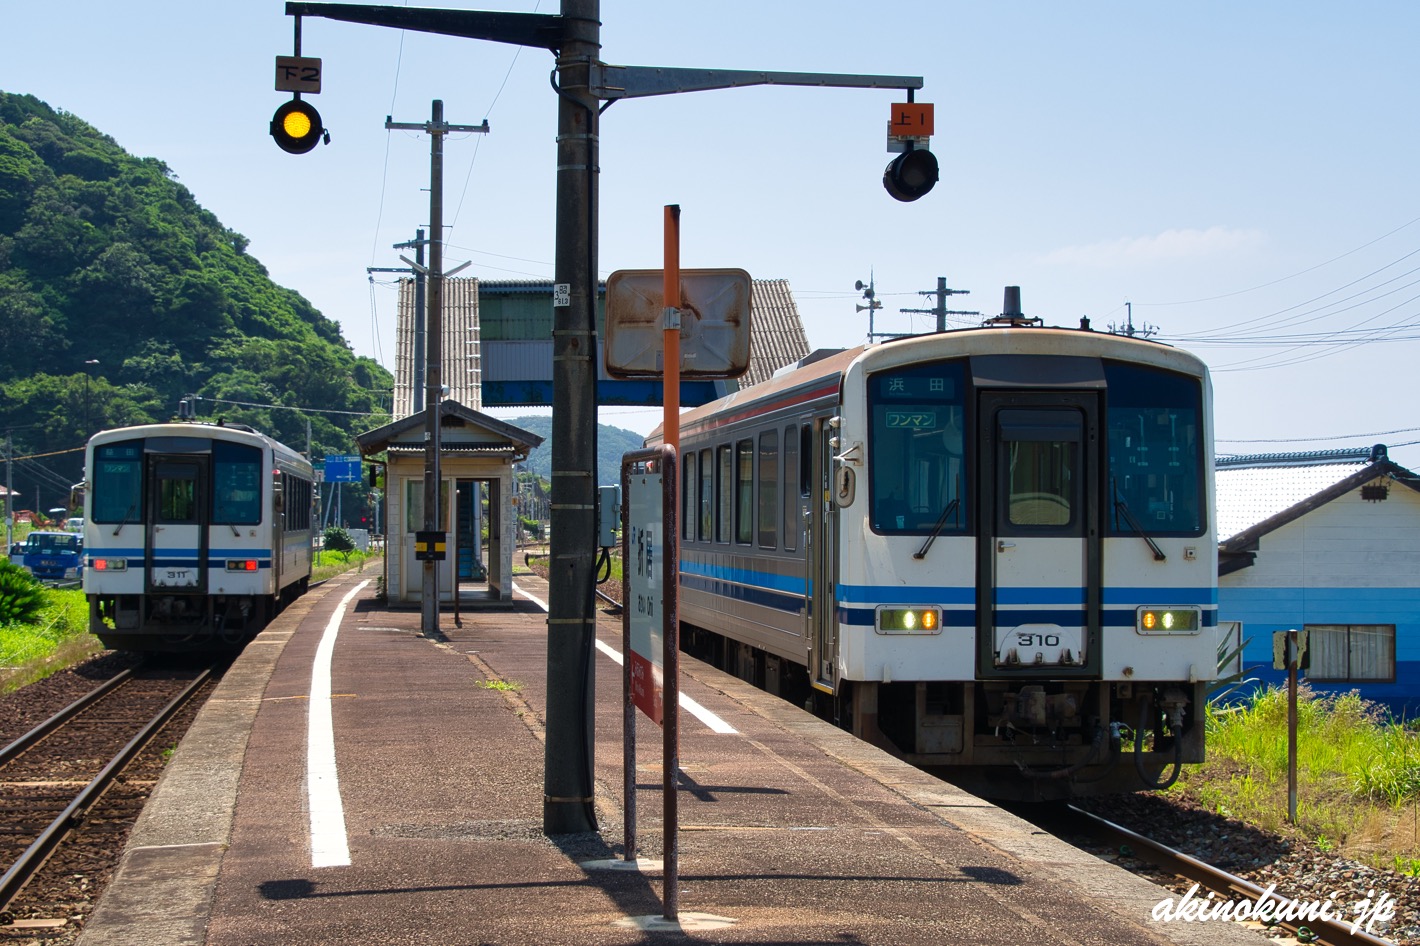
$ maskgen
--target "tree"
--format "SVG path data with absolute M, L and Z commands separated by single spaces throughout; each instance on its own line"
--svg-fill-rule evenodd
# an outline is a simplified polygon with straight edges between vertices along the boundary
M 324 548 L 329 551 L 341 553 L 344 561 L 348 563 L 350 554 L 357 549 L 352 537 L 346 529 L 340 526 L 330 526 L 323 532 Z

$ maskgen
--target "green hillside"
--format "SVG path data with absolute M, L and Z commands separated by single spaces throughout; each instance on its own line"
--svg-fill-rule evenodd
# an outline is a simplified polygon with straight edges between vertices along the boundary
M 622 454 L 640 449 L 644 446 L 644 438 L 639 434 L 620 428 L 599 424 L 597 436 L 598 459 L 597 464 L 599 486 L 620 483 L 620 467 Z M 506 422 L 543 438 L 544 443 L 530 454 L 526 463 L 528 471 L 536 474 L 545 481 L 550 481 L 551 467 L 551 417 L 546 414 L 514 418 Z
M 246 253 L 247 238 L 223 226 L 155 157 L 136 158 L 76 116 L 55 110 L 32 96 L 0 92 L 0 429 L 11 434 L 15 455 L 31 457 L 13 467 L 18 509 L 63 505 L 68 485 L 80 479 L 83 457 L 77 450 L 94 430 L 172 418 L 183 396 L 199 394 L 198 415 L 243 422 L 303 450 L 309 421 L 314 455 L 351 452 L 353 434 L 387 421 L 393 379 L 376 361 L 354 355 L 335 322 L 325 317 L 298 293 L 273 283 L 261 263 Z M 330 413 L 285 409 L 317 406 Z

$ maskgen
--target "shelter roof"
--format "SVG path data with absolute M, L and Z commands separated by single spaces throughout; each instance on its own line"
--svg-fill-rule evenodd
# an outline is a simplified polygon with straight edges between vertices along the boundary
M 441 443 L 443 453 L 490 453 L 506 452 L 520 460 L 543 443 L 543 437 L 467 407 L 452 399 L 445 399 L 439 406 L 440 428 L 461 427 L 472 428 L 485 434 L 485 439 L 468 441 L 444 438 Z M 362 455 L 367 456 L 392 448 L 401 453 L 411 445 L 423 449 L 423 433 L 427 423 L 425 414 L 420 412 L 396 420 L 373 430 L 357 435 L 356 440 Z

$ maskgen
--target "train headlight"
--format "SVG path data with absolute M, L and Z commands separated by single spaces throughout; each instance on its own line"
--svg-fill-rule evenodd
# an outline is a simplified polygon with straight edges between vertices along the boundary
M 941 609 L 936 607 L 882 607 L 877 610 L 877 632 L 884 634 L 936 634 L 940 632 L 941 618 Z
M 127 570 L 127 564 L 126 559 L 118 558 L 96 558 L 92 560 L 92 565 L 95 571 L 102 572 L 119 572 Z
M 1167 608 L 1146 607 L 1137 609 L 1136 620 L 1136 631 L 1141 634 L 1197 634 L 1202 626 L 1201 609 L 1194 607 L 1171 607 Z
M 259 570 L 259 562 L 256 560 L 229 560 L 225 563 L 227 572 L 255 572 Z

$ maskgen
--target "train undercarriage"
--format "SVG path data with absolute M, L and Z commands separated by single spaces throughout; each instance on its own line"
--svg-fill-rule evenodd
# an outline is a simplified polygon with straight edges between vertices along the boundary
M 116 650 L 168 653 L 238 651 L 262 630 L 271 619 L 305 591 L 306 581 L 289 586 L 281 596 L 183 594 L 90 596 L 90 630 L 106 647 Z
M 1201 711 L 1206 699 L 1206 684 L 1185 682 L 1119 682 L 1033 678 L 1015 680 L 948 682 L 842 682 L 834 695 L 812 688 L 805 667 L 701 628 L 683 626 L 682 642 L 685 652 L 806 709 L 890 753 L 980 796 L 1001 800 L 1044 801 L 1083 796 L 1159 789 L 1171 784 L 1184 764 L 1204 761 L 1204 728 Z

